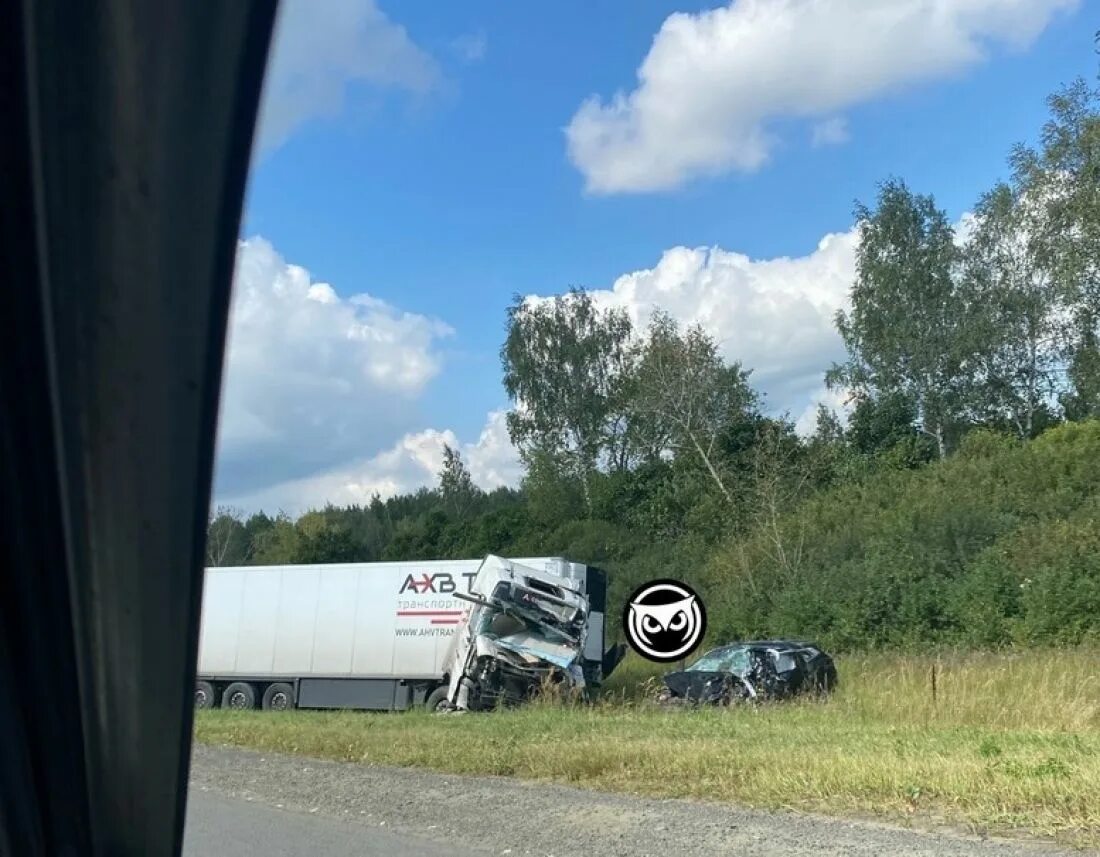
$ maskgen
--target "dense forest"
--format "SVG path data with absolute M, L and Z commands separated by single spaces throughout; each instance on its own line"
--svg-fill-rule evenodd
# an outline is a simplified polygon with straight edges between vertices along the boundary
M 437 486 L 359 506 L 314 510 L 297 519 L 219 509 L 211 518 L 207 560 L 210 565 L 358 561 L 561 554 L 611 570 L 617 604 L 636 583 L 654 576 L 677 576 L 699 586 L 707 599 L 712 637 L 805 634 L 842 649 L 935 642 L 982 645 L 1080 641 L 1100 632 L 1100 120 L 1100 90 L 1079 79 L 1049 98 L 1049 117 L 1034 146 L 1018 145 L 1010 154 L 1005 180 L 974 201 L 973 216 L 954 226 L 929 194 L 918 193 L 897 177 L 883 180 L 873 203 L 855 206 L 859 240 L 850 308 L 835 319 L 849 359 L 824 370 L 828 385 L 848 396 L 848 419 L 821 407 L 813 436 L 798 436 L 790 419 L 769 415 L 746 366 L 725 361 L 713 336 L 658 312 L 644 331 L 577 288 L 545 302 L 514 301 L 501 354 L 504 386 L 513 404 L 508 430 L 526 468 L 520 487 L 484 492 L 476 487 L 458 453 L 448 448 Z

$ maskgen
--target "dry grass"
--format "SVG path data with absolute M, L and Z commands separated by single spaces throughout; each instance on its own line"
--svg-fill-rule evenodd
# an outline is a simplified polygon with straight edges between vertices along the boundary
M 840 660 L 841 687 L 831 700 L 725 711 L 665 712 L 638 701 L 638 688 L 653 671 L 642 661 L 626 661 L 603 702 L 593 707 L 538 704 L 516 711 L 460 717 L 408 714 L 202 712 L 195 729 L 198 740 L 348 760 L 426 767 L 449 772 L 504 774 L 663 797 L 691 797 L 764 806 L 939 820 L 980 830 L 1024 830 L 1078 844 L 1100 846 L 1100 698 L 1095 649 L 1011 654 L 947 654 L 936 656 L 864 656 Z

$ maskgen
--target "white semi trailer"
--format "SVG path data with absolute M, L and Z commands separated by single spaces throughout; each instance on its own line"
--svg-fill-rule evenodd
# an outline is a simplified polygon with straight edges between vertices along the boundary
M 472 584 L 486 559 L 415 562 L 270 566 L 210 567 L 205 573 L 195 701 L 196 707 L 279 710 L 287 708 L 401 710 L 425 703 L 431 707 L 447 699 L 452 638 L 464 625 L 472 604 L 455 593 L 470 594 Z M 603 570 L 557 557 L 515 559 L 510 562 L 556 577 L 583 595 L 588 609 L 581 661 L 588 686 L 597 685 L 622 657 L 622 647 L 605 646 L 606 576 Z

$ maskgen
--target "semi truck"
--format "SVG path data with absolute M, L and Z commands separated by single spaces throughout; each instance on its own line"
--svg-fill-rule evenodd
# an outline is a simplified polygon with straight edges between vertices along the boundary
M 621 659 L 625 647 L 606 645 L 606 575 L 601 569 L 559 557 L 505 559 L 493 556 L 478 559 L 413 562 L 224 567 L 205 569 L 195 696 L 196 708 L 283 710 L 293 708 L 401 711 L 420 705 L 439 710 L 470 707 L 458 691 L 469 686 L 467 666 L 471 617 L 485 618 L 485 603 L 496 604 L 495 613 L 516 612 L 490 600 L 505 576 L 522 584 L 517 591 L 542 586 L 544 597 L 579 601 L 579 630 L 568 643 L 576 648 L 576 659 L 564 672 L 574 682 L 578 674 L 587 688 L 597 687 Z M 481 581 L 491 581 L 491 590 L 476 590 L 479 572 Z M 514 668 L 517 652 L 502 655 Z
M 588 643 L 590 613 L 586 597 L 574 580 L 491 555 L 482 563 L 467 592 L 455 594 L 472 605 L 453 634 L 443 663 L 447 683 L 445 694 L 438 690 L 437 709 L 467 711 L 523 703 L 544 689 L 588 694 L 598 678 L 592 669 L 605 666 L 608 656 L 599 661 L 584 656 Z

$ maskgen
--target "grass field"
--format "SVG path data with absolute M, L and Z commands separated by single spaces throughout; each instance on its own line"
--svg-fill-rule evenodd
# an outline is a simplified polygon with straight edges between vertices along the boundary
M 604 701 L 590 708 L 542 702 L 516 711 L 458 716 L 424 714 L 198 712 L 196 740 L 370 763 L 422 766 L 442 771 L 509 775 L 661 797 L 689 797 L 766 807 L 913 819 L 922 826 L 941 823 L 992 832 L 1025 831 L 1080 845 L 1100 846 L 1100 650 L 1078 649 L 1005 654 L 881 655 L 838 659 L 841 686 L 830 700 L 717 711 L 659 711 L 645 703 L 639 690 L 654 671 L 642 661 L 627 660 L 607 688 Z

